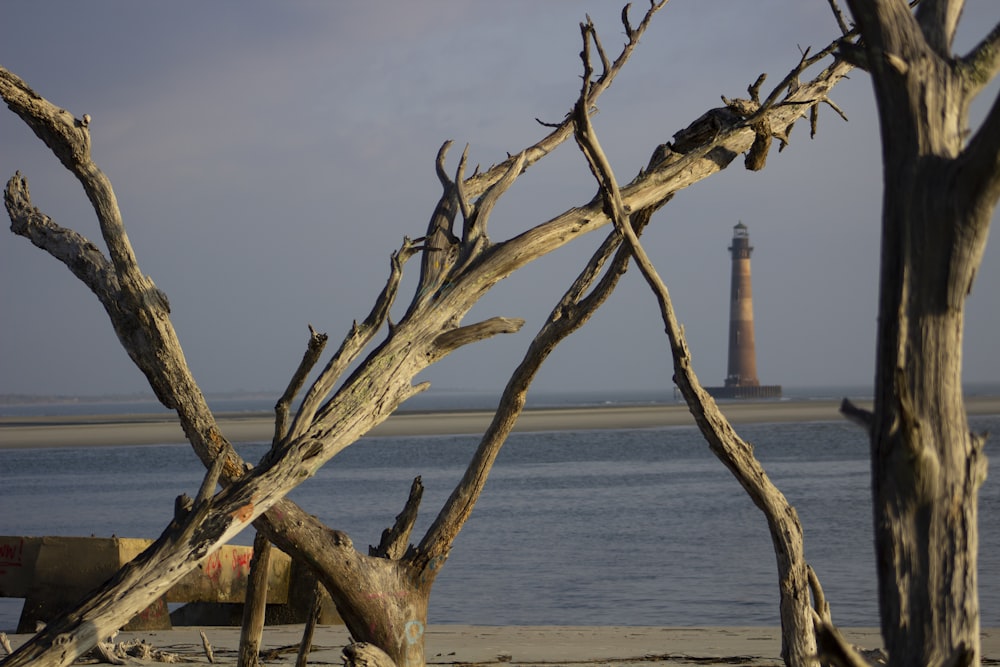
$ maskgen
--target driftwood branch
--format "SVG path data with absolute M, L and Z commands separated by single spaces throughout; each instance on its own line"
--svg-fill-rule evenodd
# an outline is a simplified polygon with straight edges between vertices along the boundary
M 633 27 L 628 19 L 628 6 L 623 11 L 622 18 L 626 31 L 627 41 L 610 67 L 591 87 L 588 107 L 592 107 L 602 93 L 606 91 L 631 57 L 656 13 L 664 7 L 670 0 L 651 0 L 649 7 L 638 25 Z M 555 126 L 554 130 L 541 140 L 524 150 L 524 164 L 522 169 L 526 169 L 550 153 L 559 145 L 573 135 L 572 121 L 568 113 L 566 118 Z M 517 156 L 509 158 L 485 171 L 470 178 L 465 184 L 465 190 L 468 197 L 475 199 L 502 176 L 515 160 Z
M 217 663 L 216 661 L 213 648 L 204 630 L 203 629 L 200 633 L 203 648 L 207 661 L 211 664 Z
M 674 379 L 712 452 L 726 465 L 767 519 L 775 549 L 781 585 L 782 654 L 787 664 L 814 665 L 815 641 L 807 591 L 809 575 L 804 555 L 802 527 L 794 510 L 783 495 L 770 481 L 749 444 L 739 437 L 710 395 L 703 389 L 694 372 L 683 330 L 676 317 L 668 290 L 639 241 L 612 168 L 598 141 L 583 103 L 589 81 L 588 51 L 585 47 L 581 55 L 584 61 L 583 89 L 576 110 L 576 139 L 598 183 L 605 208 L 657 299 L 671 349 L 675 372 Z
M 521 362 L 508 380 L 492 420 L 463 476 L 413 554 L 411 561 L 426 576 L 432 577 L 449 554 L 453 541 L 469 516 L 485 485 L 489 471 L 524 407 L 529 386 L 551 351 L 565 338 L 585 324 L 612 293 L 626 269 L 631 254 L 621 249 L 621 238 L 613 229 L 562 297 L 530 344 Z M 633 215 L 633 226 L 637 234 L 647 225 L 653 213 L 671 198 L 667 197 L 662 201 Z M 648 167 L 661 162 L 662 156 L 658 148 L 650 159 Z M 594 26 L 588 21 L 589 31 Z
M 453 265 L 458 251 L 459 240 L 454 233 L 454 223 L 459 207 L 458 187 L 447 175 L 445 165 L 446 157 L 452 142 L 448 141 L 442 145 L 437 154 L 435 162 L 436 171 L 443 190 L 440 198 L 433 212 L 425 233 L 418 288 L 415 292 L 409 311 L 415 311 L 434 298 L 439 291 L 446 286 L 446 274 Z
M 388 317 L 390 308 L 396 297 L 406 261 L 420 250 L 420 245 L 405 237 L 401 247 L 391 255 L 389 276 L 366 319 L 359 326 L 356 321 L 337 351 L 310 387 L 296 415 L 286 440 L 301 437 L 311 424 L 314 417 L 340 377 L 374 338 Z
M 393 525 L 383 531 L 378 547 L 369 546 L 369 555 L 397 560 L 403 557 L 406 551 L 412 530 L 418 515 L 418 511 L 424 488 L 419 475 L 412 482 L 409 494 L 403 510 L 396 518 Z
M 100 661 L 107 664 L 122 665 L 127 664 L 125 659 L 120 657 L 115 654 L 113 646 L 106 642 L 100 641 L 96 645 L 91 654 L 96 656 Z
M 365 642 L 354 642 L 344 647 L 342 651 L 344 663 L 345 667 L 398 667 L 392 659 L 387 653 L 373 644 Z
M 238 650 L 238 667 L 258 667 L 263 630 L 266 617 L 271 551 L 271 545 L 265 534 L 258 531 L 254 539 L 252 556 L 244 600 L 241 632 Z
M 983 202 L 995 204 L 1000 194 L 1000 157 L 1000 94 L 999 92 L 985 118 L 969 142 L 959 159 L 961 163 L 960 170 L 969 175 L 967 179 L 970 198 L 974 197 Z M 996 48 L 1000 51 L 1000 43 Z M 968 290 L 972 287 L 970 282 Z
M 225 463 L 225 456 L 219 455 L 206 472 L 194 502 L 194 509 L 197 510 L 201 507 L 210 505 L 223 468 Z
M 326 345 L 328 338 L 327 334 L 316 332 L 310 324 L 309 328 L 310 336 L 306 350 L 300 363 L 292 377 L 284 393 L 280 398 L 275 407 L 275 425 L 272 448 L 277 447 L 287 434 L 291 402 L 301 389 L 312 369 L 318 362 Z
M 936 52 L 941 58 L 951 58 L 951 49 L 965 1 L 947 0 L 922 0 L 916 10 L 915 16 L 928 46 Z
M 970 87 L 971 94 L 976 94 L 1000 73 L 1000 21 L 967 55 L 960 59 L 960 66 Z
M 815 613 L 814 619 L 816 640 L 819 659 L 823 665 L 829 665 L 833 667 L 872 667 L 860 654 L 843 636 L 833 624 L 821 618 L 821 614 Z
M 874 416 L 872 412 L 856 405 L 845 397 L 842 401 L 839 410 L 844 417 L 864 428 L 865 430 L 870 432 L 874 422 Z
M 322 611 L 322 604 L 321 585 L 317 580 L 314 584 L 312 594 L 312 603 L 309 614 L 303 629 L 303 633 L 296 659 L 295 667 L 306 667 L 308 663 L 308 656 L 311 650 L 315 631 Z
M 520 174 L 525 163 L 525 153 L 520 153 L 508 170 L 493 184 L 486 190 L 476 203 L 464 225 L 462 245 L 462 264 L 467 263 L 473 258 L 475 253 L 482 252 L 484 245 L 488 243 L 487 224 L 493 209 L 497 202 L 506 192 Z
M 87 259 L 77 270 L 102 300 L 123 345 L 146 376 L 161 402 L 176 411 L 192 446 L 207 466 L 218 464 L 224 488 L 209 502 L 195 503 L 133 568 L 127 568 L 66 619 L 24 645 L 8 664 L 65 664 L 96 640 L 90 628 L 118 627 L 223 542 L 253 521 L 275 543 L 314 566 L 333 553 L 358 558 L 346 536 L 328 530 L 283 496 L 340 451 L 388 417 L 401 402 L 427 385 L 412 385 L 413 378 L 430 363 L 457 346 L 512 327 L 490 329 L 484 324 L 461 327 L 462 317 L 493 285 L 523 266 L 610 222 L 601 201 L 574 208 L 517 236 L 490 246 L 489 252 L 470 253 L 460 273 L 445 274 L 413 304 L 400 322 L 390 326 L 387 338 L 362 361 L 329 399 L 333 386 L 387 320 L 405 260 L 421 250 L 426 263 L 447 246 L 437 246 L 429 234 L 421 248 L 409 241 L 393 256 L 390 277 L 367 321 L 354 328 L 307 394 L 280 448 L 253 469 L 240 459 L 222 433 L 184 362 L 170 319 L 167 298 L 135 266 L 110 184 L 90 161 L 87 128 L 41 98 L 5 70 L 0 70 L 0 95 L 73 166 L 98 214 L 112 260 L 107 260 L 83 237 L 48 227 L 30 202 L 26 181 L 16 176 L 4 193 L 9 214 L 20 231 L 72 268 L 78 257 Z M 634 214 L 656 209 L 681 189 L 714 174 L 751 146 L 755 135 L 740 118 L 720 123 L 717 131 L 685 153 L 665 154 L 620 191 L 623 209 Z M 518 175 L 570 135 L 573 119 L 569 118 L 545 139 L 499 165 L 465 180 L 462 187 L 472 212 L 474 202 L 508 174 Z M 771 126 L 785 126 L 803 115 L 803 102 L 819 99 L 851 68 L 837 62 L 765 112 Z M 624 64 L 660 3 L 653 3 L 639 27 L 628 29 L 629 42 L 604 74 L 590 84 L 584 107 L 588 108 Z M 61 632 L 72 638 L 61 645 L 58 658 L 49 659 L 52 642 Z M 444 211 L 436 229 L 448 243 L 448 211 Z M 336 590 L 339 575 L 334 570 L 323 581 Z M 441 206 L 458 205 L 454 194 L 445 193 Z M 67 252 L 66 242 L 78 252 Z
M 39 248 L 45 251 L 69 268 L 72 273 L 97 296 L 106 309 L 119 292 L 119 288 L 114 268 L 97 246 L 73 230 L 60 226 L 33 206 L 28 183 L 19 171 L 7 181 L 3 199 L 11 221 L 11 231 L 26 238 Z
M 195 502 L 192 510 L 179 520 L 175 519 L 155 542 L 93 593 L 72 612 L 51 622 L 5 661 L 4 667 L 50 665 L 67 665 L 94 645 L 99 638 L 108 636 L 148 605 L 150 600 L 160 597 L 206 557 L 241 531 L 262 513 L 284 497 L 286 493 L 308 475 L 316 454 L 313 448 L 302 446 L 288 450 L 280 465 L 257 466 L 237 482 L 230 484 L 208 501 Z M 211 471 L 201 487 L 206 489 L 210 483 Z M 54 645 L 60 648 L 55 657 L 49 652 Z
M 836 0 L 827 0 L 833 13 L 836 21 L 843 35 L 846 36 L 850 34 L 852 29 L 839 5 Z

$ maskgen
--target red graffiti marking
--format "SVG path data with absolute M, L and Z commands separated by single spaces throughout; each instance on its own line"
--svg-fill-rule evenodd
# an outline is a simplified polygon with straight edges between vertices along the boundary
M 24 543 L 23 539 L 19 539 L 16 543 L 5 542 L 0 544 L 0 567 L 23 567 L 23 549 Z
M 232 557 L 232 565 L 234 573 L 240 576 L 248 575 L 252 558 L 252 551 L 235 551 L 234 549 Z
M 203 568 L 206 576 L 217 583 L 220 578 L 222 570 L 221 555 L 217 550 L 207 558 L 204 563 Z

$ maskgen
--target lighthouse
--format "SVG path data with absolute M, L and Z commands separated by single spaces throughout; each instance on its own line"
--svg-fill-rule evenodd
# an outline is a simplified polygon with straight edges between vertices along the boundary
M 734 226 L 732 242 L 728 249 L 731 255 L 731 275 L 727 374 L 723 386 L 706 388 L 715 398 L 772 398 L 781 396 L 781 385 L 761 385 L 757 376 L 750 257 L 753 251 L 750 241 L 747 226 L 740 221 Z
M 728 362 L 725 386 L 752 387 L 760 386 L 757 376 L 755 348 L 750 259 L 753 250 L 746 225 L 740 222 L 734 227 L 732 245 L 728 248 L 732 257 L 730 303 Z

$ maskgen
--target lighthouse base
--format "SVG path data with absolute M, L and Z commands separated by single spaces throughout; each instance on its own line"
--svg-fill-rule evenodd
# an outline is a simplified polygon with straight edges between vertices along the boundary
M 710 387 L 705 387 L 705 389 L 714 399 L 761 399 L 782 398 L 782 385 L 768 385 L 748 386 L 730 385 L 732 386 Z

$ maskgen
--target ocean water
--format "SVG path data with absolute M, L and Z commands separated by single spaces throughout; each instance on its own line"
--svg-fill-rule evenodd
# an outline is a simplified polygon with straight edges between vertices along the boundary
M 569 431 L 512 435 L 501 453 L 483 495 L 434 586 L 429 616 L 433 623 L 681 626 L 778 624 L 776 565 L 765 521 L 728 471 L 713 457 L 693 427 L 599 431 Z M 0 534 L 156 537 L 172 516 L 174 498 L 183 491 L 194 496 L 204 471 L 188 446 L 134 447 L 0 450 Z M 843 625 L 878 625 L 870 516 L 868 446 L 862 430 L 845 422 L 764 424 L 741 428 L 773 480 L 796 507 L 804 525 L 807 557 L 820 577 L 836 621 Z M 346 449 L 290 496 L 333 528 L 347 532 L 359 547 L 375 542 L 401 509 L 413 477 L 420 474 L 426 488 L 415 536 L 422 534 L 459 478 L 479 439 L 471 435 L 364 439 Z M 980 493 L 980 590 L 983 626 L 1000 626 L 1000 483 L 990 477 Z M 0 630 L 15 628 L 21 601 L 0 599 Z M 975 429 L 998 432 L 999 416 L 973 419 Z M 240 451 L 250 461 L 264 453 L 264 444 L 247 444 Z M 237 541 L 248 545 L 253 537 L 245 533 Z

